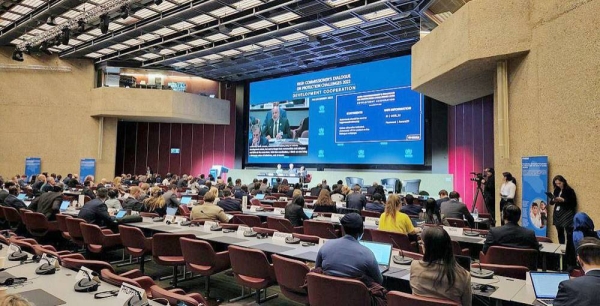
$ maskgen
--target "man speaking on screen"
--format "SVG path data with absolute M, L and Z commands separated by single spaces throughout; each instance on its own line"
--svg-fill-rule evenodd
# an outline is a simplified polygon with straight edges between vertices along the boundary
M 287 118 L 280 118 L 280 111 L 279 106 L 274 106 L 271 112 L 272 116 L 266 123 L 265 128 L 262 134 L 268 139 L 283 139 L 290 138 L 291 132 L 289 123 Z

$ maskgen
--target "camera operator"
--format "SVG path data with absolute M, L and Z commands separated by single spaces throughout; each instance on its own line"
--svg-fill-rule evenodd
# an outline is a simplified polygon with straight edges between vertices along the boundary
M 489 167 L 484 169 L 484 178 L 481 183 L 484 185 L 483 196 L 486 208 L 492 217 L 491 224 L 495 224 L 495 186 L 494 169 Z

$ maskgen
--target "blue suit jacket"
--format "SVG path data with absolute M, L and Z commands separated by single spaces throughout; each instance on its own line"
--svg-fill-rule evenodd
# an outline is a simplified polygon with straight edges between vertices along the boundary
M 576 278 L 560 282 L 557 296 L 554 302 L 554 306 L 570 306 L 599 305 L 600 301 L 597 295 L 600 290 L 600 270 L 594 270 L 588 272 L 586 275 Z

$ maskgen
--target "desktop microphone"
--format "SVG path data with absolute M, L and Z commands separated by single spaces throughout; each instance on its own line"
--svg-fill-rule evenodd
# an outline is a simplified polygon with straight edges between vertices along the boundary
M 494 274 L 494 272 L 490 270 L 484 269 L 482 269 L 481 264 L 480 262 L 477 262 L 479 266 L 479 269 L 471 269 L 470 273 L 472 277 L 485 279 L 489 279 L 493 278 Z
M 392 235 L 389 235 L 389 237 L 396 246 L 398 246 L 400 252 L 400 256 L 396 255 L 395 254 L 392 258 L 393 262 L 402 265 L 409 265 L 412 263 L 413 259 L 408 257 L 405 257 L 403 253 L 403 250 L 401 249 L 399 244 L 397 243 L 396 242 Z
M 76 282 L 74 286 L 74 290 L 77 292 L 92 292 L 97 291 L 99 286 L 100 286 L 100 283 L 92 279 L 87 271 L 83 270 L 79 270 L 82 271 L 86 275 L 87 279 L 82 279 Z M 93 276 L 97 276 L 98 274 L 99 273 L 93 272 L 92 273 Z
M 11 261 L 23 261 L 28 259 L 28 255 L 24 252 L 22 250 L 20 246 L 15 244 L 14 244 L 18 249 L 19 250 L 12 253 L 8 256 L 8 260 Z
M 463 235 L 467 236 L 476 237 L 474 236 L 479 236 L 479 232 L 477 232 L 473 231 L 473 227 L 469 222 L 469 225 L 470 231 L 463 231 Z
M 55 264 L 54 266 L 46 256 L 46 258 L 42 258 L 48 263 L 44 263 L 38 267 L 35 271 L 36 274 L 41 275 L 48 275 L 55 274 L 56 270 Z

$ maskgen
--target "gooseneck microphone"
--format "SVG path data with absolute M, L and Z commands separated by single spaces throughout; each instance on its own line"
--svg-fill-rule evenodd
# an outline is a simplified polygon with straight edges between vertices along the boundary
M 18 251 L 16 251 L 12 253 L 8 256 L 8 260 L 11 261 L 22 261 L 27 260 L 28 256 L 25 252 L 23 252 L 20 246 L 15 244 L 12 244 L 18 248 Z
M 44 263 L 37 268 L 35 272 L 36 274 L 41 275 L 46 275 L 55 274 L 56 270 L 56 269 L 55 265 L 53 265 L 48 257 L 44 258 L 41 258 L 47 262 L 45 263 Z
M 392 258 L 393 262 L 397 264 L 404 265 L 409 265 L 412 263 L 413 259 L 408 257 L 405 257 L 402 249 L 398 243 L 396 243 L 396 242 L 392 235 L 389 235 L 389 237 L 396 246 L 398 246 L 400 252 L 400 256 L 398 255 L 394 255 Z
M 135 291 L 135 295 L 131 296 L 127 301 L 126 305 L 129 306 L 144 306 L 149 305 L 147 302 L 146 303 L 140 293 L 136 290 Z
M 471 269 L 470 273 L 471 275 L 472 276 L 477 278 L 488 279 L 493 278 L 494 274 L 494 272 L 490 270 L 484 269 L 482 269 L 480 261 L 476 262 L 478 263 L 479 269 Z
M 463 235 L 468 236 L 479 236 L 479 232 L 477 232 L 473 231 L 473 226 L 470 222 L 469 225 L 470 231 L 465 231 L 464 230 Z
M 76 282 L 74 286 L 74 290 L 77 292 L 93 292 L 97 290 L 100 285 L 100 283 L 92 279 L 88 272 L 84 270 L 80 269 L 85 275 L 87 279 L 82 279 Z M 96 272 L 92 272 L 93 277 L 98 275 Z

